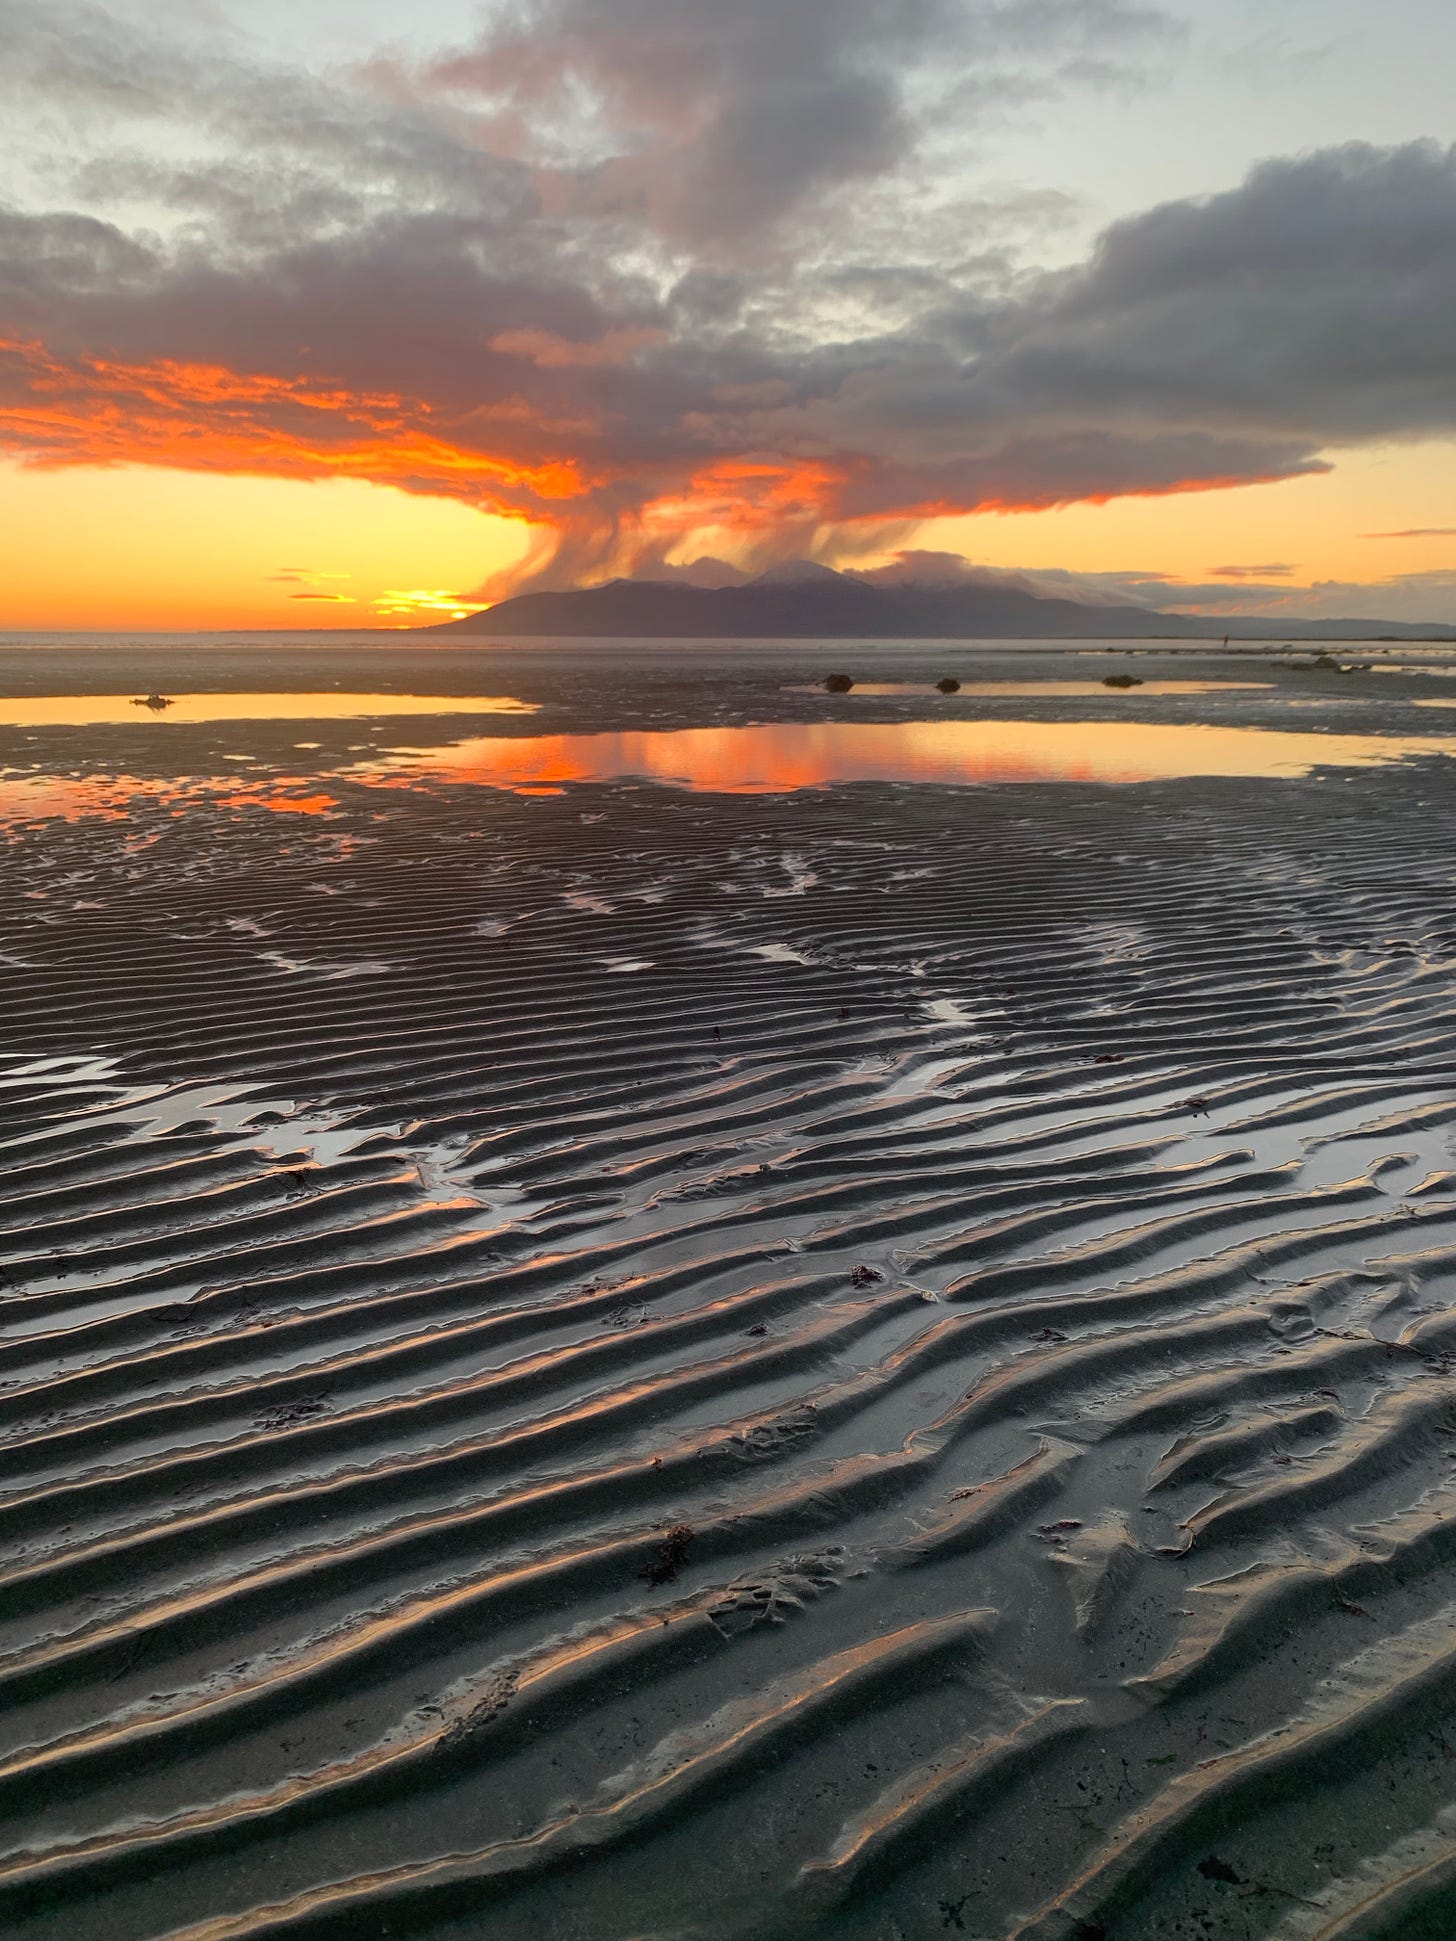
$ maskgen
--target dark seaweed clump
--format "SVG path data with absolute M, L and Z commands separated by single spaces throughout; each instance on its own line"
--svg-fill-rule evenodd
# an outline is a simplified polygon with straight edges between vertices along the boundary
M 659 1587 L 675 1580 L 688 1555 L 695 1533 L 689 1525 L 677 1525 L 669 1529 L 657 1546 L 646 1568 L 641 1574 L 644 1581 L 654 1587 Z
M 841 673 L 832 673 L 825 679 L 824 684 L 826 691 L 838 694 L 847 693 L 851 691 L 855 683 L 852 677 Z
M 961 683 L 953 677 L 944 677 L 936 683 L 937 690 L 944 695 L 954 694 L 960 691 Z
M 1144 684 L 1140 678 L 1125 674 L 1105 676 L 1102 684 L 1107 687 L 1117 689 L 1129 689 Z

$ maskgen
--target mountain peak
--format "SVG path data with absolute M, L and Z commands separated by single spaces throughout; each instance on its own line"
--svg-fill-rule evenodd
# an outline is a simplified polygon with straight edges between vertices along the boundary
M 842 580 L 845 576 L 809 558 L 783 562 L 765 571 L 749 583 L 754 585 L 773 586 L 835 582 Z
M 881 586 L 807 562 L 793 562 L 749 583 L 715 588 L 666 581 L 621 579 L 578 591 L 529 593 L 505 600 L 488 611 L 427 630 L 443 634 L 643 640 L 845 639 L 1002 640 L 1204 638 L 1358 638 L 1372 636 L 1456 639 L 1456 629 L 1362 621 L 1274 622 L 1253 616 L 1172 614 L 1137 606 L 1093 605 L 974 578 L 942 588 Z

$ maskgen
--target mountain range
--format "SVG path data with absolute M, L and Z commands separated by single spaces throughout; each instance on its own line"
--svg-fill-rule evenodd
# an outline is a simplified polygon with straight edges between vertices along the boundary
M 1069 639 L 1078 638 L 1264 639 L 1456 639 L 1456 627 L 1361 619 L 1273 621 L 1259 616 L 1188 616 L 1135 605 L 1105 605 L 1037 595 L 1013 586 L 971 579 L 945 584 L 878 584 L 808 562 L 788 564 L 741 584 L 713 587 L 647 578 L 617 579 L 590 588 L 526 593 L 456 621 L 418 630 L 432 634 L 510 637 L 688 639 L 849 638 L 874 639 Z

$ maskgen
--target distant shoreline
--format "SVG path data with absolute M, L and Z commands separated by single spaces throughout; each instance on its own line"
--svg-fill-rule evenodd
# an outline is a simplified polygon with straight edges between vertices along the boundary
M 0 628 L 0 646 L 58 642 L 69 644 L 122 645 L 144 639 L 195 642 L 269 639 L 357 645 L 361 637 L 385 643 L 484 645 L 497 648 L 554 646 L 631 646 L 647 648 L 732 648 L 742 651 L 789 646 L 801 651 L 818 645 L 1003 651 L 1012 650 L 1076 653 L 1104 648 L 1127 652 L 1175 649 L 1224 653 L 1298 651 L 1321 646 L 1456 646 L 1456 626 L 1427 633 L 1317 634 L 1222 637 L 1189 635 L 1023 636 L 1006 635 L 932 636 L 829 634 L 744 637 L 736 634 L 683 636 L 626 634 L 503 634 L 443 632 L 435 627 L 406 629 L 261 627 L 214 629 L 52 629 Z

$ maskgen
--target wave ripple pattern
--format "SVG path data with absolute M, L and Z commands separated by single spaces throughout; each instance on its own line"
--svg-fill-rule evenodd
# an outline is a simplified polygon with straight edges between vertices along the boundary
M 0 1927 L 30 1941 L 328 1937 L 1013 1937 L 1416 1937 L 1456 1932 L 1456 1012 L 1456 821 L 1433 769 L 1304 782 L 982 792 L 876 787 L 774 799 L 600 786 L 549 797 L 355 792 L 317 819 L 138 803 L 130 820 L 17 829 L 0 855 L 0 1818 Z

